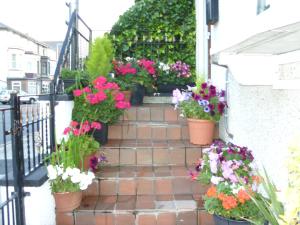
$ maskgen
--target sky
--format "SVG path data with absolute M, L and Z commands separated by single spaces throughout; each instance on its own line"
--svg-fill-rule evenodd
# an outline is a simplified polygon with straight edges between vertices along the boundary
M 0 22 L 1 22 L 23 33 L 27 34 L 33 38 L 40 41 L 63 41 L 67 27 L 65 23 L 69 16 L 68 6 L 66 7 L 65 3 L 70 1 L 75 2 L 75 0 L 0 0 Z M 117 21 L 119 16 L 134 4 L 134 0 L 79 0 L 79 14 L 92 29 L 93 31 L 93 37 L 100 35 L 105 31 L 110 30 L 113 24 Z

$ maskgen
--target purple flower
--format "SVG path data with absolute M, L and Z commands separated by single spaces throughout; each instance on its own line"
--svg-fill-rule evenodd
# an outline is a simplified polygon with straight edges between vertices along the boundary
M 204 106 L 204 112 L 208 113 L 209 111 L 210 113 L 210 109 L 207 105 L 205 108 Z
M 225 97 L 225 91 L 223 90 L 221 90 L 220 97 Z
M 94 156 L 91 158 L 90 159 L 89 165 L 93 172 L 94 171 L 97 169 L 98 163 L 98 158 L 95 156 Z
M 201 86 L 202 89 L 206 89 L 207 87 L 207 83 L 202 83 Z

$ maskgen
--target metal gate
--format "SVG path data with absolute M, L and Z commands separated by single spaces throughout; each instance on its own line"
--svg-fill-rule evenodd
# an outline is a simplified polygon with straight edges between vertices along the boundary
M 17 96 L 17 94 L 11 94 L 10 105 L 1 105 L 0 108 L 0 195 L 0 225 L 25 225 L 25 215 L 24 198 L 31 193 L 24 193 L 24 187 L 29 186 L 39 186 L 46 181 L 47 175 L 45 167 L 43 166 L 45 158 L 54 150 L 55 144 L 54 127 L 55 123 L 54 108 L 54 98 L 53 94 L 41 96 Z M 31 104 L 24 104 L 29 98 Z M 41 98 L 47 99 L 44 101 L 40 101 Z

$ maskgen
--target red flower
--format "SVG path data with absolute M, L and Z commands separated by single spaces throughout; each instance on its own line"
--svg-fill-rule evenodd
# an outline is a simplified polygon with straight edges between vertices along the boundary
M 97 129 L 100 130 L 101 128 L 101 123 L 97 122 L 92 122 L 91 124 L 91 128 Z
M 117 94 L 114 99 L 117 101 L 123 101 L 125 97 L 124 93 L 120 92 L 118 93 Z
M 71 128 L 70 127 L 66 127 L 64 130 L 63 134 L 65 135 L 69 133 L 71 130 Z
M 75 128 L 80 124 L 76 121 L 71 121 L 70 125 L 71 127 Z
M 83 92 L 81 91 L 83 90 L 78 89 L 76 90 L 74 90 L 73 93 L 74 96 L 77 97 L 81 96 Z

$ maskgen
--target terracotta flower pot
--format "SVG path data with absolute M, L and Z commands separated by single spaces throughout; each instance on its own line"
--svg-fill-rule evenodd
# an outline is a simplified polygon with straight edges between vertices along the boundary
M 79 207 L 81 203 L 82 197 L 82 192 L 80 191 L 76 192 L 72 192 L 54 193 L 53 195 L 55 200 L 56 210 L 58 212 L 70 212 Z
M 192 119 L 188 118 L 188 125 L 189 129 L 190 141 L 192 144 L 201 145 L 209 145 L 212 143 L 214 135 L 214 131 L 215 123 L 216 122 L 208 120 L 204 120 Z
M 95 156 L 95 153 L 91 153 L 91 154 L 85 157 L 83 161 L 83 166 L 81 161 L 81 164 L 80 162 L 79 169 L 82 169 L 84 171 L 88 171 L 90 167 L 90 159 Z
M 125 96 L 125 100 L 129 102 L 130 102 L 131 96 L 131 91 L 129 90 L 125 91 L 121 91 L 123 92 Z

